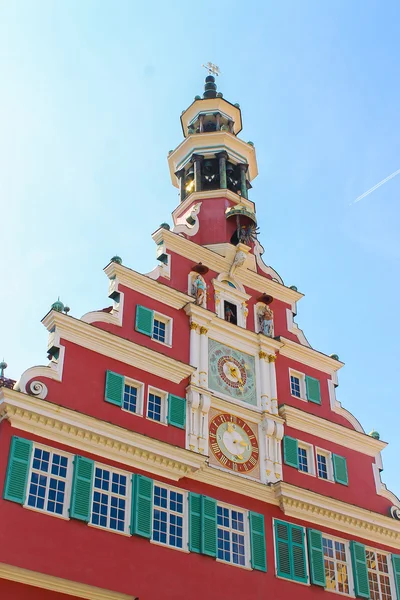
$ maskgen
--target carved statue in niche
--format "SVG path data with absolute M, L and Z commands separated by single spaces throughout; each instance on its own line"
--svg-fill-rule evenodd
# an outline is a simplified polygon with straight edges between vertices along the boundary
M 238 225 L 237 230 L 237 235 L 239 242 L 249 246 L 251 242 L 256 242 L 258 232 L 258 228 L 253 223 L 249 225 Z
M 269 337 L 274 337 L 273 312 L 268 305 L 262 304 L 258 310 L 258 314 L 259 332 Z
M 201 275 L 195 272 L 192 282 L 192 294 L 195 298 L 196 305 L 201 306 L 205 306 L 206 297 L 206 293 L 207 287 L 205 281 Z

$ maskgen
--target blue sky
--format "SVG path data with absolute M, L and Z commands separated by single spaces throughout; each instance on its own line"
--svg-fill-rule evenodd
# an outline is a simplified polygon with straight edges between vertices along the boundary
M 108 305 L 106 277 L 101 270 L 115 253 L 121 255 L 126 265 L 146 273 L 155 265 L 155 248 L 150 235 L 170 215 L 178 200 L 177 190 L 170 185 L 166 156 L 181 140 L 179 115 L 202 90 L 205 71 L 200 66 L 208 60 L 220 65 L 219 88 L 227 99 L 241 104 L 244 127 L 242 137 L 255 143 L 260 171 L 250 196 L 256 202 L 265 260 L 278 271 L 288 286 L 294 284 L 307 296 L 299 303 L 297 321 L 314 347 L 328 354 L 337 353 L 346 365 L 339 374 L 338 400 L 359 418 L 366 430 L 377 429 L 390 446 L 384 453 L 384 482 L 400 496 L 397 380 L 399 324 L 395 301 L 399 293 L 400 240 L 398 236 L 400 179 L 399 175 L 356 204 L 349 205 L 361 194 L 400 167 L 399 2 L 365 0 L 246 2 L 235 0 L 199 3 L 151 1 L 25 1 L 0 2 L 0 188 L 2 271 L 0 306 L 2 316 L 0 350 L 9 364 L 7 375 L 16 379 L 29 366 L 46 363 L 47 334 L 40 321 L 59 294 L 74 316 Z

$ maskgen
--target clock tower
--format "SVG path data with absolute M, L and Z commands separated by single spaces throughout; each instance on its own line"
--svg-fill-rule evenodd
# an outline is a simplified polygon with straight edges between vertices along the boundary
M 254 145 L 241 139 L 242 119 L 240 106 L 225 99 L 216 86 L 217 69 L 212 64 L 203 91 L 181 115 L 183 141 L 167 156 L 171 179 L 180 196 L 170 224 L 163 222 L 153 235 L 158 264 L 150 273 L 140 274 L 115 255 L 104 269 L 108 284 L 107 307 L 77 317 L 58 299 L 41 321 L 48 331 L 47 364 L 30 367 L 16 380 L 0 377 L 0 597 L 21 600 L 64 600 L 68 597 L 96 600 L 193 600 L 231 598 L 324 600 L 326 590 L 338 595 L 375 600 L 400 600 L 400 501 L 381 481 L 383 442 L 376 431 L 367 434 L 357 419 L 336 399 L 340 358 L 313 348 L 296 322 L 297 304 L 303 296 L 295 286 L 287 286 L 277 272 L 265 262 L 251 189 L 258 172 Z

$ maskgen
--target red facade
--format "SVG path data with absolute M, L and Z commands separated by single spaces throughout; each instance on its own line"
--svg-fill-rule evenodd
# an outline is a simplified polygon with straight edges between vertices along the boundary
M 385 446 L 376 433 L 367 436 L 357 421 L 334 398 L 340 361 L 311 348 L 293 319 L 301 294 L 294 288 L 287 288 L 278 274 L 262 261 L 263 250 L 257 238 L 255 209 L 247 194 L 257 171 L 254 147 L 238 139 L 240 110 L 221 98 L 209 76 L 203 99 L 198 98 L 181 117 L 186 138 L 169 157 L 172 181 L 181 190 L 181 202 L 174 212 L 172 229 L 163 225 L 153 234 L 160 266 L 146 276 L 135 272 L 114 257 L 105 270 L 109 283 L 110 308 L 77 319 L 66 314 L 57 302 L 42 321 L 49 332 L 49 365 L 27 370 L 12 389 L 0 378 L 0 488 L 0 597 L 18 599 L 109 598 L 172 599 L 228 598 L 277 599 L 322 597 L 328 590 L 339 595 L 387 600 L 400 598 L 400 502 L 380 481 L 380 452 Z M 209 436 L 209 423 L 219 414 L 218 426 Z

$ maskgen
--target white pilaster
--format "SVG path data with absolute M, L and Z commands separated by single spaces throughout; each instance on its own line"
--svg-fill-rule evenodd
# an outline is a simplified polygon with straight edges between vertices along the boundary
M 200 397 L 200 393 L 193 389 L 189 389 L 187 396 L 187 448 L 193 451 L 197 452 L 199 451 L 198 444 L 198 440 L 200 428 L 199 415 Z
M 200 421 L 199 424 L 199 430 L 198 443 L 199 453 L 208 455 L 208 415 L 211 405 L 211 396 L 205 394 L 201 394 L 201 398 L 199 416 Z
M 208 386 L 208 329 L 202 325 L 200 328 L 200 350 L 199 373 L 199 386 L 207 388 Z
M 276 356 L 272 354 L 268 356 L 269 364 L 269 375 L 270 383 L 271 405 L 271 413 L 277 415 L 278 413 L 277 385 L 276 380 L 276 375 L 275 364 Z
M 284 432 L 284 427 L 282 423 L 275 422 L 274 448 L 274 457 L 275 455 L 274 464 L 274 473 L 276 480 L 282 480 L 282 445 L 281 443 L 283 438 Z
M 190 364 L 195 367 L 196 367 L 196 371 L 192 374 L 191 379 L 191 383 L 195 385 L 199 385 L 199 372 L 200 350 L 200 344 L 199 325 L 192 321 L 190 323 Z
M 260 376 L 260 387 L 261 409 L 269 413 L 271 412 L 271 406 L 269 384 L 269 369 L 268 356 L 266 352 L 260 351 L 258 355 L 258 369 Z

